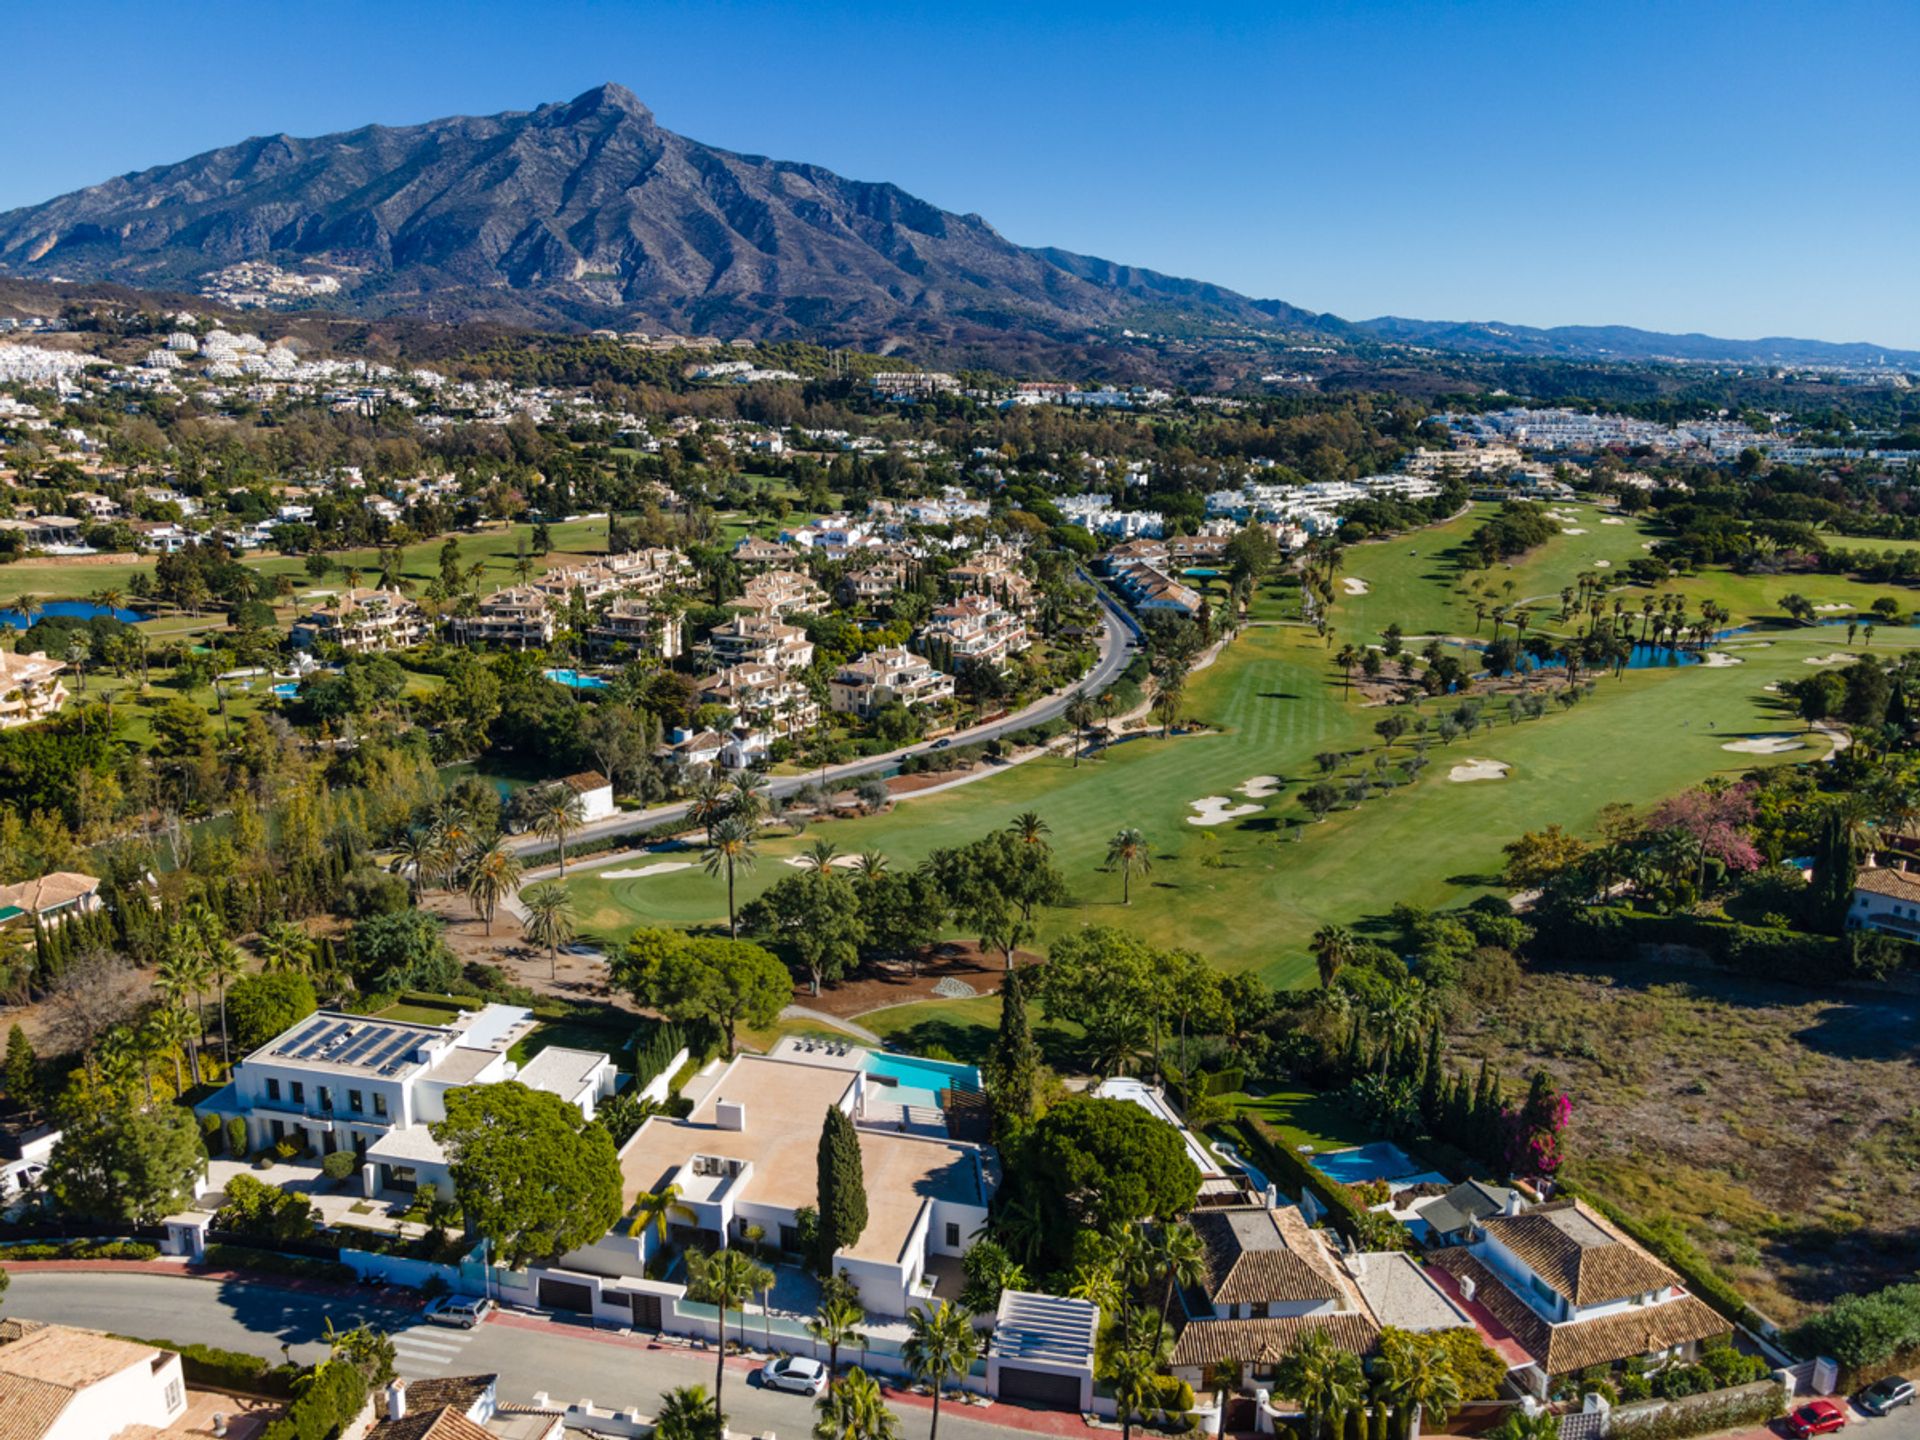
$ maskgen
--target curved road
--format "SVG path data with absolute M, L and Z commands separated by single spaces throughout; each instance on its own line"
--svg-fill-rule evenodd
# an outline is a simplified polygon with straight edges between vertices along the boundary
M 1063 691 L 1054 692 L 1011 715 L 946 737 L 952 745 L 982 743 L 1049 721 L 1063 714 L 1075 694 L 1096 695 L 1112 684 L 1132 658 L 1142 633 L 1136 621 L 1101 586 L 1089 580 L 1106 619 L 1097 663 L 1079 683 Z M 891 768 L 904 756 L 929 751 L 936 742 L 924 742 L 806 774 L 775 778 L 768 788 L 773 795 L 788 796 L 811 784 L 841 785 Z M 569 839 L 571 845 L 650 829 L 685 817 L 690 806 L 682 802 L 641 811 L 627 812 L 584 826 Z M 531 833 L 508 838 L 507 847 L 519 851 L 534 851 L 549 848 L 547 842 Z M 612 859 L 611 853 L 590 858 Z

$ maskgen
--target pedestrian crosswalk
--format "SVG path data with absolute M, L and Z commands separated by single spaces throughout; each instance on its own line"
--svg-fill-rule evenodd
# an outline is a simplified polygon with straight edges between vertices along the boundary
M 460 1359 L 464 1347 L 474 1339 L 477 1331 L 430 1323 L 421 1323 L 392 1333 L 396 1356 L 396 1369 L 400 1375 L 411 1378 L 426 1378 L 445 1371 Z

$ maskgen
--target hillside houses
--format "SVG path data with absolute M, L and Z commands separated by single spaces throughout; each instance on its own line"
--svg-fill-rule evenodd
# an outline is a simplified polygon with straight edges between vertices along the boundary
M 432 629 L 421 607 L 404 595 L 394 590 L 357 588 L 342 593 L 329 604 L 314 608 L 292 625 L 292 642 L 297 646 L 310 649 L 330 644 L 351 655 L 386 652 L 411 647 L 427 639 Z
M 783 670 L 800 670 L 813 662 L 815 648 L 805 630 L 763 615 L 743 615 L 714 628 L 701 648 L 711 664 L 720 669 L 750 662 L 770 665 Z
M 684 624 L 679 614 L 657 608 L 645 598 L 623 597 L 606 604 L 594 617 L 586 636 L 588 649 L 599 660 L 616 660 L 624 656 L 645 656 L 668 661 L 678 658 L 684 650 Z
M 517 649 L 542 648 L 551 644 L 557 631 L 550 593 L 530 586 L 517 586 L 501 590 L 481 600 L 473 614 L 451 616 L 448 622 L 449 637 L 456 643 Z
M 986 593 L 968 593 L 933 610 L 918 639 L 928 653 L 949 657 L 954 666 L 964 660 L 988 665 L 1003 671 L 1014 656 L 1032 645 L 1025 622 Z

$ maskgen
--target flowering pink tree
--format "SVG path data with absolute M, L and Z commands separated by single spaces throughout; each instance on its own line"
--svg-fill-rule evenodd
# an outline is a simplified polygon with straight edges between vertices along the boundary
M 1502 1117 L 1507 1143 L 1507 1161 L 1510 1174 L 1522 1177 L 1553 1177 L 1563 1161 L 1562 1136 L 1573 1112 L 1570 1100 L 1566 1093 L 1557 1090 L 1546 1071 L 1535 1071 L 1527 1096 L 1520 1106 L 1506 1109 Z
M 1698 845 L 1703 862 L 1709 858 L 1719 860 L 1730 872 L 1743 873 L 1759 869 L 1763 859 L 1746 832 L 1755 815 L 1752 785 L 1745 783 L 1720 790 L 1694 788 L 1659 805 L 1648 818 L 1648 829 L 1657 832 L 1678 832 Z

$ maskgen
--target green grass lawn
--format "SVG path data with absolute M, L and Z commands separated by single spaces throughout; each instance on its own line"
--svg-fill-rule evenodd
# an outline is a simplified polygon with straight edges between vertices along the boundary
M 1240 1097 L 1238 1104 L 1241 1112 L 1258 1116 L 1273 1126 L 1291 1150 L 1307 1143 L 1320 1153 L 1366 1144 L 1381 1137 L 1376 1130 L 1363 1124 L 1341 1097 L 1308 1090 L 1284 1090 L 1257 1097 Z

